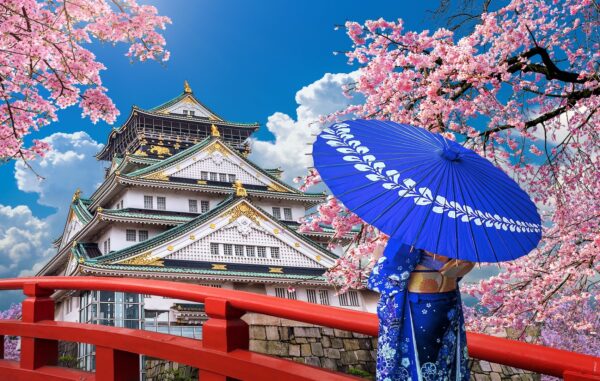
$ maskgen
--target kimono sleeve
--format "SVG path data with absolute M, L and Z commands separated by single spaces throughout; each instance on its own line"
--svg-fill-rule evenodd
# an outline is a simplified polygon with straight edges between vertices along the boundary
M 375 265 L 371 273 L 367 283 L 367 288 L 386 296 L 391 296 L 406 289 L 408 280 L 411 273 L 419 262 L 421 258 L 422 251 L 405 244 L 396 239 L 390 239 L 387 244 L 382 256 Z

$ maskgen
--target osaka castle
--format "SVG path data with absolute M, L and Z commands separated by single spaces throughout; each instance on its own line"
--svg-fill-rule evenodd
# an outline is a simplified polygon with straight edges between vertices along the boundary
M 274 168 L 262 168 L 249 160 L 250 146 L 249 138 L 259 127 L 257 123 L 247 124 L 227 121 L 198 100 L 186 82 L 180 95 L 154 108 L 142 109 L 134 106 L 122 126 L 111 131 L 106 145 L 96 157 L 107 162 L 105 180 L 90 196 L 75 191 L 62 236 L 56 240 L 57 254 L 39 271 L 38 275 L 130 277 L 170 280 L 251 292 L 321 304 L 374 312 L 376 301 L 372 291 L 354 290 L 339 295 L 326 281 L 324 274 L 351 241 L 351 236 L 345 237 L 334 252 L 326 249 L 334 234 L 327 226 L 320 232 L 299 233 L 299 220 L 325 199 L 326 194 L 302 192 L 281 180 L 282 170 Z M 202 323 L 206 318 L 202 304 L 193 304 L 154 296 L 98 291 L 56 294 L 58 320 L 85 322 L 153 330 L 199 338 Z

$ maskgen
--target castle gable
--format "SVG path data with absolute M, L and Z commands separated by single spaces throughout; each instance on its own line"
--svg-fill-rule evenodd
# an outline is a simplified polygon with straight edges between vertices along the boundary
M 173 157 L 144 169 L 130 174 L 135 177 L 154 179 L 160 178 L 173 180 L 182 179 L 194 180 L 201 184 L 208 182 L 232 183 L 237 180 L 241 181 L 243 185 L 251 185 L 265 187 L 273 191 L 292 193 L 297 193 L 298 191 L 282 182 L 272 175 L 251 164 L 248 160 L 226 145 L 219 139 L 213 137 L 200 143 Z
M 195 267 L 194 263 L 230 264 L 267 266 L 272 271 L 285 271 L 286 267 L 323 270 L 331 266 L 335 260 L 331 254 L 309 240 L 289 229 L 266 213 L 253 205 L 246 198 L 235 198 L 218 208 L 218 212 L 207 218 L 200 217 L 188 223 L 172 229 L 148 241 L 129 248 L 122 253 L 118 252 L 99 260 L 104 263 L 127 265 L 170 266 Z

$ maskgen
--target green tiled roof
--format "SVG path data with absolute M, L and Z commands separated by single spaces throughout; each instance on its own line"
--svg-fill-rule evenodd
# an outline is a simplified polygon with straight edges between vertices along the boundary
M 85 261 L 85 266 L 101 269 L 131 271 L 139 271 L 142 266 L 143 270 L 149 272 L 187 273 L 211 275 L 242 276 L 287 279 L 299 279 L 325 281 L 325 277 L 321 276 L 290 274 L 273 273 L 251 272 L 220 270 L 213 270 L 189 268 L 181 268 L 169 267 L 151 266 L 129 265 L 109 264 L 94 262 Z
M 172 214 L 164 214 L 148 213 L 127 208 L 125 209 L 103 209 L 102 214 L 110 216 L 128 218 L 133 218 L 150 219 L 172 221 L 187 222 L 193 219 L 195 217 L 191 216 Z
M 93 215 L 89 212 L 88 207 L 90 203 L 90 200 L 79 198 L 72 203 L 71 207 L 79 220 L 85 225 L 93 218 Z

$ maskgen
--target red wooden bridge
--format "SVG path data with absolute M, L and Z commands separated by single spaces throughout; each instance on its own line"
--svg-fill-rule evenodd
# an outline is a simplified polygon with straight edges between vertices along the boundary
M 377 317 L 372 314 L 243 292 L 164 281 L 114 278 L 72 277 L 33 277 L 0 280 L 0 290 L 22 289 L 27 298 L 23 302 L 22 320 L 0 320 L 0 337 L 12 335 L 21 337 L 21 361 L 4 360 L 0 350 L 0 380 L 46 381 L 65 380 L 131 381 L 139 379 L 139 355 L 141 354 L 184 364 L 199 368 L 199 376 L 202 381 L 250 380 L 288 380 L 293 381 L 324 380 L 361 380 L 356 377 L 249 351 L 249 327 L 240 317 L 248 311 L 376 336 L 377 332 Z M 97 290 L 149 294 L 204 303 L 209 318 L 203 326 L 203 339 L 199 340 L 140 330 L 89 324 L 54 321 L 54 302 L 51 296 L 57 290 Z M 468 349 L 471 357 L 564 378 L 569 381 L 600 380 L 600 358 L 474 333 L 468 333 Z M 92 344 L 96 346 L 96 373 L 91 373 L 57 366 L 58 340 Z

